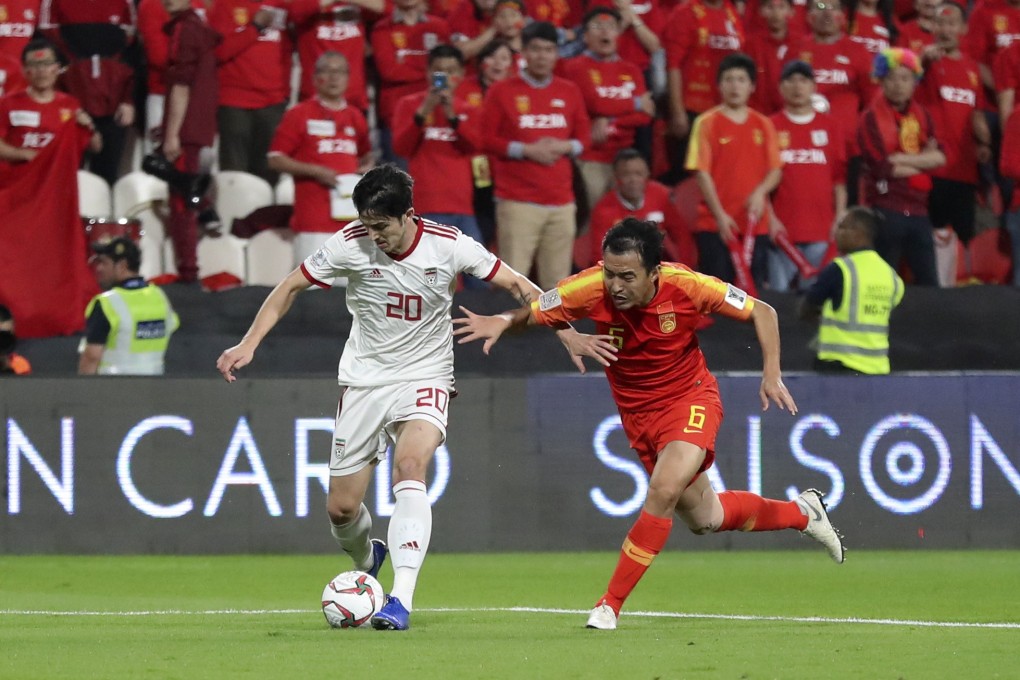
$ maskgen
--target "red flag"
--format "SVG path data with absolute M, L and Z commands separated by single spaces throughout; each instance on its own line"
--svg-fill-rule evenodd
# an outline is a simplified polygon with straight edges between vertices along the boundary
M 84 307 L 98 289 L 87 263 L 87 248 L 78 208 L 77 170 L 83 148 L 92 133 L 71 119 L 51 143 L 30 162 L 9 165 L 0 172 L 0 302 L 10 309 L 16 321 L 18 337 L 43 337 L 72 334 L 84 328 Z

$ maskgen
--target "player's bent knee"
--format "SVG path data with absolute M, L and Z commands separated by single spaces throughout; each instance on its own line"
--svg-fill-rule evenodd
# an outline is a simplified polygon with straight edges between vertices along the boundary
M 357 519 L 360 511 L 361 503 L 360 499 L 347 498 L 331 495 L 327 498 L 326 509 L 332 523 L 337 525 L 341 525 L 349 523 Z

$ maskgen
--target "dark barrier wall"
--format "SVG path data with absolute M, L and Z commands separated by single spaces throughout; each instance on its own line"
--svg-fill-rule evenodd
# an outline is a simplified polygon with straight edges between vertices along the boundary
M 3 417 L 0 480 L 0 551 L 7 553 L 166 553 L 336 551 L 323 510 L 332 420 L 339 388 L 330 380 L 245 379 L 231 386 L 216 380 L 102 378 L 89 380 L 0 381 L 0 409 Z M 757 377 L 721 377 L 720 383 L 728 414 L 718 440 L 718 464 L 710 473 L 717 488 L 750 489 L 783 498 L 813 486 L 826 492 L 834 518 L 852 548 L 1020 548 L 1020 408 L 1020 374 L 865 378 L 790 376 L 787 381 L 802 410 L 796 417 L 773 408 L 761 413 Z M 647 483 L 624 438 L 603 377 L 559 376 L 459 381 L 447 445 L 440 450 L 430 483 L 435 515 L 434 550 L 446 551 L 617 549 L 640 506 Z M 796 532 L 695 537 L 678 528 L 670 541 L 682 549 L 810 547 Z M 366 502 L 378 518 L 391 514 L 388 466 L 381 466 Z M 376 533 L 384 537 L 385 521 L 378 521 Z

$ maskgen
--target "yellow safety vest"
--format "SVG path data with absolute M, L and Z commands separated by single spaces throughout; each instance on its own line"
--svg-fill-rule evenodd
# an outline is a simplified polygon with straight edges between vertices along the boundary
M 851 369 L 867 374 L 887 374 L 891 371 L 888 356 L 889 317 L 892 309 L 900 303 L 904 293 L 903 282 L 893 269 L 873 250 L 861 250 L 833 260 L 842 271 L 843 283 L 842 302 L 838 310 L 833 311 L 832 300 L 827 300 L 823 305 L 819 337 L 818 357 L 823 360 L 839 362 Z
M 110 325 L 110 329 L 98 371 L 101 375 L 161 375 L 164 371 L 164 357 L 171 335 L 179 326 L 179 318 L 171 306 L 165 294 L 159 287 L 150 284 L 140 288 L 128 288 L 116 287 L 93 298 L 85 311 L 86 319 L 90 316 L 96 303 L 100 305 Z

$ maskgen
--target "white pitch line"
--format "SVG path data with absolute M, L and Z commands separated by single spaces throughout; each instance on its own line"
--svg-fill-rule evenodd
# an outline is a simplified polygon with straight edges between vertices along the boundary
M 913 627 L 1005 629 L 1020 630 L 1020 622 L 973 622 L 885 619 L 850 617 L 845 618 L 809 616 L 747 615 L 674 612 L 635 611 L 625 613 L 625 618 L 636 617 L 688 619 L 840 624 L 873 625 Z M 0 610 L 0 616 L 129 617 L 168 616 L 228 615 L 269 615 L 316 614 L 319 610 L 307 609 L 266 609 L 170 610 L 113 611 L 11 610 Z M 480 607 L 476 608 L 424 608 L 417 611 L 440 613 L 500 613 L 498 612 L 578 615 L 587 614 L 589 610 L 524 607 L 491 608 Z

